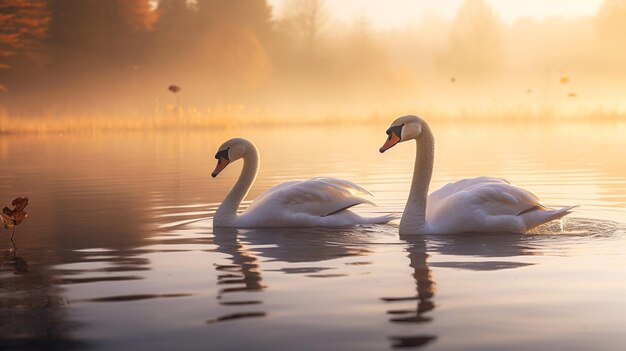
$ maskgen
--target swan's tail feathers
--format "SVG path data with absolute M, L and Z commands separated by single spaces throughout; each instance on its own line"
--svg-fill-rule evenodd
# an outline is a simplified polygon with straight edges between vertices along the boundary
M 572 209 L 578 207 L 579 205 L 567 207 L 555 210 L 546 208 L 544 209 L 538 208 L 534 210 L 522 212 L 520 215 L 523 219 L 526 225 L 526 230 L 532 229 L 538 226 L 554 220 L 560 219 L 570 213 Z
M 580 206 L 581 205 L 573 205 L 575 206 L 566 207 L 562 208 L 556 211 L 563 212 L 567 212 L 566 214 L 570 213 L 571 210 Z
M 363 224 L 385 224 L 395 219 L 397 219 L 397 216 L 390 214 L 385 215 L 376 217 L 363 217 L 364 221 L 365 220 Z

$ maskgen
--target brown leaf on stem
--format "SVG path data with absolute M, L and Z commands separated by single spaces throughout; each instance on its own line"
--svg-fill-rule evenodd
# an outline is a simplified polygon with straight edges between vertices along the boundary
M 4 207 L 0 216 L 2 222 L 5 228 L 8 229 L 20 224 L 26 219 L 27 215 L 24 210 L 28 203 L 28 197 L 19 197 L 12 200 L 13 209 L 7 208 L 9 207 Z
M 5 210 L 9 210 L 10 213 L 10 211 L 9 209 L 5 207 L 3 210 L 3 213 L 0 214 L 0 216 L 3 226 L 4 224 L 5 229 L 9 229 L 13 227 L 14 226 L 14 222 L 12 218 L 8 215 L 7 215 Z
M 11 203 L 14 207 L 13 211 L 17 213 L 23 211 L 28 204 L 28 197 L 17 197 Z
M 14 219 L 15 225 L 19 225 L 20 224 L 26 219 L 27 215 L 25 211 L 20 211 L 14 215 Z

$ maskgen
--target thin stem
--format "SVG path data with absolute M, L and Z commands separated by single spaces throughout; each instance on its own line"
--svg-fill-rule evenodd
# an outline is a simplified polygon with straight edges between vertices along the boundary
M 14 225 L 13 228 L 13 230 L 10 240 L 12 243 L 14 249 L 16 249 L 16 247 L 15 243 L 13 239 L 14 235 L 15 235 L 16 225 Z

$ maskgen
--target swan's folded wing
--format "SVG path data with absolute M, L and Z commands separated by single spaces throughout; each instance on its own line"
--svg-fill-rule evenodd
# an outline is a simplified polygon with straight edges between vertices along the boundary
M 532 193 L 526 190 L 513 185 L 502 179 L 481 177 L 479 178 L 467 179 L 448 185 L 430 195 L 427 211 L 436 216 L 438 212 L 449 213 L 453 213 L 476 210 L 480 210 L 487 215 L 517 215 L 532 208 L 543 207 L 540 203 L 538 198 Z
M 356 205 L 367 203 L 374 205 L 371 202 L 358 196 L 359 194 L 370 195 L 365 189 L 347 180 L 332 178 L 315 178 L 310 180 L 300 181 L 294 181 L 280 184 L 268 190 L 259 196 L 246 211 L 249 212 L 256 211 L 260 209 L 267 209 L 276 208 L 285 209 L 293 213 L 304 213 L 315 216 L 327 216 Z
M 511 184 L 506 180 L 501 178 L 487 177 L 478 177 L 474 178 L 461 179 L 455 182 L 446 184 L 441 188 L 431 193 L 428 199 L 429 203 L 429 207 L 433 203 L 444 199 L 449 196 L 453 195 L 465 190 L 473 188 L 477 186 L 483 186 L 489 184 Z
M 282 183 L 275 186 L 267 190 L 259 195 L 255 200 L 255 202 L 261 201 L 263 198 L 277 191 L 301 182 L 302 181 L 287 181 L 289 182 Z
M 479 207 L 491 215 L 517 215 L 526 211 L 532 208 L 536 208 L 543 207 L 536 196 L 527 190 L 509 184 L 501 183 L 493 183 L 477 186 L 466 190 L 474 200 Z

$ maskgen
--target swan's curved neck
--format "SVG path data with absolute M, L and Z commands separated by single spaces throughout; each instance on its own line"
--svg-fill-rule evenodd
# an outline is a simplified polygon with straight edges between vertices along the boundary
M 419 137 L 416 141 L 416 155 L 412 182 L 409 196 L 407 202 L 400 224 L 400 234 L 411 234 L 428 233 L 426 218 L 426 211 L 428 192 L 433 170 L 434 160 L 434 138 L 429 126 L 423 122 L 421 132 Z
M 243 167 L 239 178 L 227 196 L 218 208 L 214 216 L 214 226 L 233 226 L 237 217 L 237 211 L 241 203 L 249 191 L 256 177 L 260 160 L 256 147 L 251 143 L 247 146 L 243 161 Z

